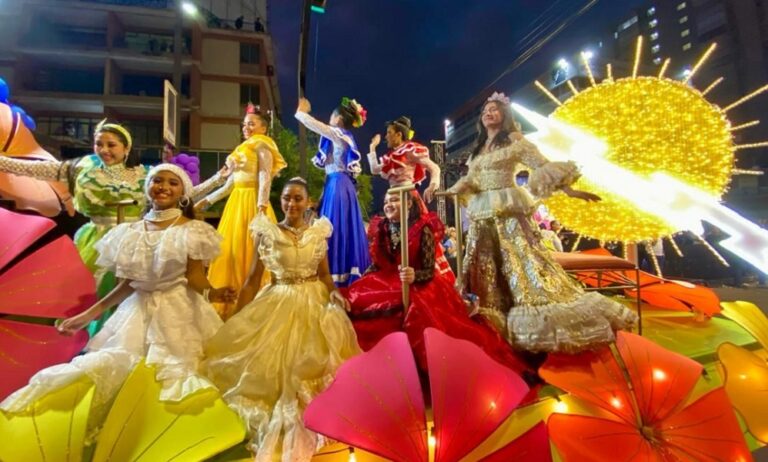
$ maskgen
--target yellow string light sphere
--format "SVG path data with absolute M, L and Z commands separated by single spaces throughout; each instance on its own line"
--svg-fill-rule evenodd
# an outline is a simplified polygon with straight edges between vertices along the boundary
M 717 197 L 721 197 L 729 183 L 734 165 L 735 148 L 730 130 L 730 124 L 722 109 L 706 100 L 700 91 L 681 82 L 665 78 L 637 77 L 603 82 L 580 92 L 566 101 L 554 111 L 553 117 L 577 127 L 604 141 L 608 148 L 605 159 L 645 179 L 653 172 L 662 172 Z M 544 203 L 564 225 L 578 233 L 603 241 L 639 242 L 669 235 L 680 230 L 651 214 L 639 210 L 627 200 L 583 178 L 573 186 L 600 195 L 603 201 L 585 206 L 583 201 L 556 194 Z

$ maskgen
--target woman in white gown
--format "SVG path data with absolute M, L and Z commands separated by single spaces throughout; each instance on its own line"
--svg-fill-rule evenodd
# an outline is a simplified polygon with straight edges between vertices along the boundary
M 303 426 L 302 416 L 307 404 L 330 384 L 339 365 L 348 358 L 360 352 L 354 330 L 345 312 L 350 306 L 334 286 L 327 260 L 327 240 L 333 229 L 327 218 L 320 218 L 310 225 L 303 218 L 309 201 L 306 182 L 300 178 L 287 181 L 281 195 L 281 204 L 286 219 L 275 225 L 263 215 L 257 216 L 251 227 L 255 242 L 255 263 L 248 281 L 240 294 L 238 306 L 247 305 L 226 322 L 206 346 L 205 372 L 221 391 L 224 399 L 244 420 L 252 440 L 250 448 L 255 454 L 255 460 L 263 462 L 278 460 L 285 462 L 309 461 L 317 448 L 323 445 L 322 439 Z M 262 274 L 266 269 L 272 273 L 272 282 L 256 294 Z
M 95 245 L 100 254 L 97 264 L 116 274 L 120 281 L 108 295 L 87 310 L 62 322 L 57 328 L 62 334 L 71 334 L 84 327 L 108 308 L 119 303 L 116 311 L 86 347 L 86 353 L 67 363 L 46 368 L 32 377 L 28 385 L 13 393 L 0 404 L 0 410 L 21 415 L 42 398 L 86 376 L 94 383 L 95 389 L 89 421 L 90 437 L 101 426 L 113 400 L 131 371 L 143 359 L 156 370 L 156 379 L 162 383 L 161 401 L 177 402 L 199 390 L 213 387 L 210 381 L 198 373 L 204 342 L 216 332 L 222 323 L 208 300 L 234 301 L 235 293 L 233 289 L 211 287 L 203 271 L 203 263 L 218 255 L 221 238 L 210 225 L 193 219 L 191 204 L 192 183 L 186 173 L 175 165 L 161 164 L 149 170 L 145 189 L 151 208 L 139 222 L 118 224 Z

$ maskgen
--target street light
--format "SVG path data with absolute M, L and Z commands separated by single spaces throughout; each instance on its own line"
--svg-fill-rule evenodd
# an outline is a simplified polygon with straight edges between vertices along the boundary
M 560 69 L 567 70 L 569 69 L 569 63 L 566 59 L 562 58 L 557 62 L 557 64 Z
M 183 11 L 187 14 L 191 16 L 197 15 L 198 11 L 196 5 L 190 2 L 186 1 L 183 1 L 181 5 Z
M 590 50 L 586 50 L 581 53 L 585 60 L 589 60 L 593 58 L 594 57 L 594 53 Z

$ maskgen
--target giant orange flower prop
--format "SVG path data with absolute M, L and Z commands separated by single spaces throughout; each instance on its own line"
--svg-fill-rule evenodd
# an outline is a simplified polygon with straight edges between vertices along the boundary
M 602 412 L 595 416 L 553 414 L 548 421 L 549 434 L 565 461 L 725 461 L 734 462 L 752 459 L 725 391 L 719 387 L 690 402 L 691 393 L 702 373 L 702 366 L 688 358 L 665 349 L 637 335 L 619 332 L 614 349 L 610 347 L 573 356 L 552 355 L 539 372 L 546 381 L 599 408 Z

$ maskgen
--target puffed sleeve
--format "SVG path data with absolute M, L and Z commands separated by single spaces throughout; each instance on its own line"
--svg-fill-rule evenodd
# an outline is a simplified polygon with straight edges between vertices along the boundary
M 572 184 L 580 177 L 580 173 L 576 164 L 572 161 L 562 162 L 551 162 L 542 154 L 534 144 L 523 138 L 515 141 L 522 150 L 521 162 L 530 168 L 528 183 L 528 187 L 532 194 L 540 198 L 546 198 L 553 194 L 554 192 Z
M 189 259 L 209 262 L 220 254 L 220 245 L 224 238 L 210 225 L 202 221 L 195 220 L 189 223 L 186 238 L 187 255 Z
M 96 261 L 96 265 L 108 271 L 112 272 L 116 272 L 117 261 L 123 247 L 133 239 L 126 239 L 126 236 L 135 234 L 131 232 L 131 223 L 123 223 L 114 227 L 105 234 L 100 240 L 95 243 L 94 248 L 99 254 Z
M 266 236 L 273 240 L 275 236 L 275 233 L 279 232 L 276 225 L 269 220 L 266 215 L 262 214 L 256 216 L 252 221 L 249 226 L 252 239 L 256 242 L 258 241 L 260 237 Z

